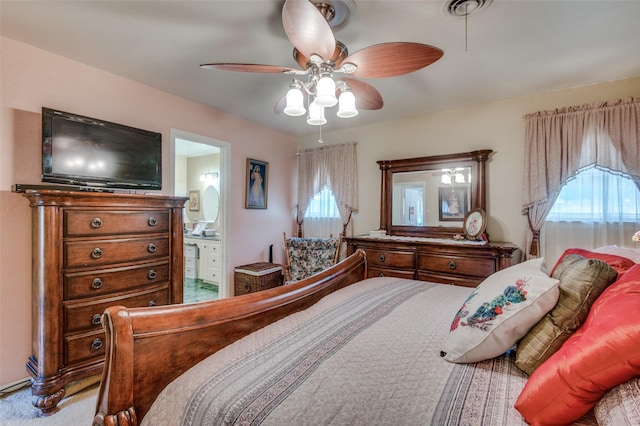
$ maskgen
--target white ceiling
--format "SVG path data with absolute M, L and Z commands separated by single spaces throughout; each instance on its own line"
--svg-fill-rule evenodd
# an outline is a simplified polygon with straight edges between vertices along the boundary
M 640 75 L 640 0 L 494 0 L 488 8 L 470 16 L 467 22 L 467 47 L 465 51 L 465 20 L 447 15 L 443 12 L 444 1 L 374 0 L 355 0 L 356 9 L 346 26 L 336 33 L 336 38 L 346 44 L 350 52 L 381 42 L 408 41 L 429 44 L 444 50 L 444 57 L 429 67 L 404 76 L 366 81 L 381 91 L 385 104 L 380 111 L 361 111 L 357 118 L 338 119 L 333 111 L 327 111 L 328 124 L 322 130 L 329 131 L 513 97 L 551 91 Z M 281 20 L 282 0 L 119 1 L 0 0 L 0 30 L 2 35 L 61 55 L 294 135 L 315 134 L 318 128 L 307 125 L 303 117 L 290 117 L 273 113 L 273 105 L 287 90 L 291 77 L 277 74 L 236 73 L 201 69 L 199 64 L 214 62 L 256 63 L 297 67 L 292 57 L 292 47 L 283 30 Z

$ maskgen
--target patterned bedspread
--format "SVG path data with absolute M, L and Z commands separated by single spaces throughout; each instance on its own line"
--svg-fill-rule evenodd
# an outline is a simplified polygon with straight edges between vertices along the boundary
M 326 297 L 308 309 L 290 316 L 244 338 L 206 359 L 180 377 L 165 389 L 144 419 L 142 424 L 201 425 L 297 424 L 402 425 L 525 425 L 513 404 L 526 379 L 508 356 L 470 365 L 451 364 L 440 358 L 439 352 L 454 314 L 471 290 L 467 288 L 392 278 L 373 278 L 353 285 Z

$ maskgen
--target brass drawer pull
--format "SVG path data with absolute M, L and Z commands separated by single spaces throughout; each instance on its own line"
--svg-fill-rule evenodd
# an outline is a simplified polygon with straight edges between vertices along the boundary
M 383 272 L 380 272 L 378 275 L 378 277 L 384 277 L 385 276 Z
M 249 284 L 245 284 L 245 286 L 244 286 L 246 291 L 249 292 L 251 291 L 251 286 Z
M 385 259 L 386 259 L 384 254 L 381 254 L 378 259 L 381 263 L 385 261 Z
M 148 246 L 148 251 L 151 253 L 155 253 L 157 251 L 157 247 L 154 243 L 150 243 Z
M 102 257 L 103 256 L 103 252 L 102 249 L 98 248 L 94 248 L 91 254 L 91 257 L 95 259 L 98 259 Z
M 101 323 L 101 315 L 99 314 L 94 314 L 91 321 L 93 325 L 100 325 Z
M 155 270 L 151 269 L 148 273 L 148 278 L 153 280 L 154 279 L 157 277 L 157 272 Z
M 456 263 L 454 261 L 450 261 L 450 264 L 449 262 L 448 266 L 450 270 L 455 270 L 456 268 Z
M 103 282 L 100 278 L 94 278 L 91 284 L 91 288 L 95 289 L 99 289 L 103 287 L 104 283 Z
M 156 226 L 157 224 L 158 223 L 156 218 L 154 217 L 150 217 L 148 220 L 148 225 L 151 226 Z
M 102 339 L 98 338 L 97 338 L 93 340 L 91 344 L 91 348 L 93 351 L 97 351 L 103 348 L 103 343 Z
M 156 302 L 152 300 L 150 302 L 149 300 L 148 306 L 153 307 L 151 306 L 156 306 Z
M 95 217 L 91 222 L 90 226 L 95 229 L 102 227 L 103 223 L 103 222 L 99 217 Z

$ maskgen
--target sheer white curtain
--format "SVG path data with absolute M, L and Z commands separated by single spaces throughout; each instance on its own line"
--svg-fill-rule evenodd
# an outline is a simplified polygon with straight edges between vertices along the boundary
M 328 186 L 324 186 L 320 192 L 313 197 L 305 213 L 304 220 L 304 235 L 307 237 L 326 237 L 330 236 L 337 237 L 342 233 L 343 225 L 337 205 L 332 191 Z
M 553 265 L 565 249 L 573 247 L 597 247 L 611 245 L 634 247 L 631 237 L 640 227 L 640 192 L 636 183 L 630 177 L 597 167 L 589 167 L 578 172 L 575 178 L 570 179 L 562 189 L 542 228 L 541 237 L 542 254 Z
M 525 172 L 523 214 L 527 215 L 529 226 L 527 234 L 527 243 L 524 249 L 526 258 L 539 256 L 539 241 L 541 229 L 565 182 L 576 175 L 578 171 L 590 166 L 596 166 L 627 175 L 636 182 L 640 182 L 640 97 L 539 112 L 525 116 L 526 121 L 525 140 Z M 565 225 L 562 231 L 568 233 L 579 232 Z
M 335 199 L 340 218 L 341 227 L 338 232 L 321 231 L 327 234 L 317 236 L 328 236 L 332 234 L 336 237 L 347 229 L 352 213 L 358 213 L 358 191 L 356 142 L 344 143 L 346 144 L 329 145 L 318 148 L 303 150 L 298 153 L 298 172 L 299 176 L 298 187 L 298 208 L 297 215 L 299 223 L 305 214 L 313 198 L 325 188 L 330 189 Z M 304 219 L 303 227 L 306 236 L 310 236 L 309 231 L 317 235 L 320 227 L 319 220 L 313 219 L 318 225 L 312 224 L 308 219 Z

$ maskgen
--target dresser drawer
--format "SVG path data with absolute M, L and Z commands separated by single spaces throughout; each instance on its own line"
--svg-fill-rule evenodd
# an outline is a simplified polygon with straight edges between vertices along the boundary
M 64 210 L 64 232 L 66 237 L 85 236 L 95 236 L 120 234 L 153 233 L 167 232 L 169 229 L 169 212 L 165 210 L 163 211 L 108 211 L 94 210 L 90 211 L 78 210 Z
M 65 323 L 65 332 L 74 332 L 86 330 L 97 329 L 101 327 L 101 316 L 107 307 L 117 305 L 128 307 L 142 307 L 168 304 L 169 298 L 168 289 L 167 285 L 162 286 L 136 293 L 123 295 L 118 297 L 103 298 L 84 302 L 63 302 L 64 317 Z
M 418 253 L 418 271 L 430 271 L 449 274 L 455 274 L 483 278 L 488 276 L 496 271 L 496 260 L 492 258 L 459 257 L 457 256 L 428 254 Z
M 156 237 L 146 237 L 122 239 L 64 242 L 64 267 L 69 268 L 91 266 L 91 267 L 112 264 L 145 260 L 159 259 L 168 256 L 169 252 L 169 236 L 161 236 Z
M 64 300 L 92 297 L 113 293 L 142 286 L 152 285 L 169 281 L 169 266 L 168 261 L 164 261 L 138 266 L 107 269 L 87 272 L 75 273 L 64 273 Z
M 379 250 L 364 248 L 366 255 L 369 267 L 407 268 L 411 269 L 415 269 L 415 253 L 410 251 Z
M 414 279 L 415 275 L 414 270 L 399 270 L 387 268 L 368 267 L 367 272 L 367 278 L 382 277 L 393 277 L 410 279 Z
M 82 361 L 88 360 L 95 358 L 103 357 L 105 354 L 106 339 L 104 331 L 100 330 L 91 332 L 64 337 L 64 364 L 67 365 Z
M 417 276 L 418 280 L 431 282 L 443 284 L 447 284 L 466 287 L 477 287 L 484 279 L 484 278 L 439 274 L 431 272 L 423 271 L 418 271 Z

